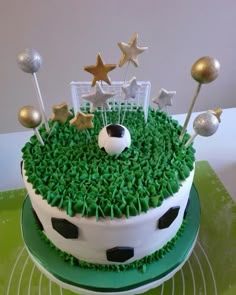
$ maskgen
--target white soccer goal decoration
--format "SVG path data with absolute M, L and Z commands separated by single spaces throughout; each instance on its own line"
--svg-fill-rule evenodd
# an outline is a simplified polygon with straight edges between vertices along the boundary
M 128 111 L 135 111 L 139 108 L 143 109 L 145 121 L 147 122 L 149 101 L 151 88 L 151 83 L 148 81 L 138 81 L 139 89 L 137 90 L 135 98 L 131 98 L 127 100 L 124 100 L 124 95 L 122 89 L 123 84 L 124 86 L 124 81 L 113 81 L 112 85 L 104 84 L 102 86 L 105 92 L 112 92 L 116 94 L 111 98 L 107 100 L 112 110 L 119 110 L 119 107 L 124 108 Z M 84 100 L 81 95 L 90 93 L 94 90 L 91 86 L 91 82 L 78 82 L 72 81 L 70 84 L 71 89 L 72 101 L 75 114 L 79 110 L 84 110 L 89 105 L 88 101 Z M 126 106 L 125 102 L 129 102 Z M 105 110 L 108 111 L 110 110 Z

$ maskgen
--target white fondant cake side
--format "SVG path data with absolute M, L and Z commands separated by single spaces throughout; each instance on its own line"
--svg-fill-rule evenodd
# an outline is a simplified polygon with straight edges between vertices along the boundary
M 133 249 L 133 256 L 123 263 L 129 263 L 148 255 L 163 247 L 169 241 L 175 236 L 183 221 L 184 212 L 188 201 L 189 195 L 193 180 L 194 169 L 185 181 L 183 181 L 179 191 L 172 196 L 164 200 L 161 206 L 153 209 L 149 209 L 148 212 L 137 216 L 132 216 L 128 218 L 114 218 L 112 221 L 109 217 L 96 221 L 95 217 L 86 218 L 77 213 L 74 217 L 68 216 L 65 211 L 49 205 L 46 200 L 43 200 L 41 196 L 36 194 L 31 184 L 27 182 L 27 178 L 23 170 L 23 178 L 33 207 L 44 229 L 45 234 L 57 248 L 68 253 L 81 260 L 93 263 L 110 264 L 115 264 L 116 262 L 107 260 L 107 250 L 117 247 L 129 247 Z M 52 225 L 52 218 L 57 218 L 67 220 L 79 229 L 79 234 L 78 238 L 72 239 L 65 238 L 56 231 Z M 161 229 L 157 227 L 161 217 L 170 209 L 175 207 L 179 208 L 178 214 L 169 227 Z

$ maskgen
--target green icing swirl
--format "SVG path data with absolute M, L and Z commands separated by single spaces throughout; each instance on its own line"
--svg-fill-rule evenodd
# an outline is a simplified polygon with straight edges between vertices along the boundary
M 130 148 L 118 156 L 111 156 L 99 149 L 97 142 L 98 135 L 103 126 L 100 112 L 95 112 L 94 121 L 94 129 L 78 132 L 76 128 L 70 125 L 68 121 L 64 125 L 57 123 L 49 138 L 44 128 L 39 129 L 45 143 L 43 147 L 34 135 L 22 150 L 23 154 L 24 166 L 28 180 L 32 185 L 36 193 L 41 195 L 51 205 L 65 210 L 69 216 L 74 216 L 77 212 L 86 217 L 95 216 L 98 221 L 101 217 L 120 218 L 124 215 L 128 218 L 139 214 L 161 205 L 164 199 L 172 195 L 178 191 L 182 181 L 188 177 L 194 165 L 194 150 L 191 144 L 188 148 L 183 147 L 190 135 L 185 135 L 184 140 L 180 143 L 178 138 L 182 128 L 178 123 L 163 112 L 149 109 L 148 123 L 144 122 L 143 113 L 140 109 L 135 112 L 127 112 L 124 125 L 129 129 L 132 139 L 132 143 Z M 117 112 L 107 112 L 108 123 L 117 122 Z M 90 140 L 87 132 L 89 132 Z

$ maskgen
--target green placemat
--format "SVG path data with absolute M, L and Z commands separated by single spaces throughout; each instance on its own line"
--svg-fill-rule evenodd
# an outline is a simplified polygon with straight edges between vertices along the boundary
M 196 172 L 194 182 L 197 188 L 199 195 L 201 204 L 202 212 L 199 240 L 191 257 L 181 270 L 170 280 L 165 283 L 161 286 L 145 293 L 145 295 L 156 295 L 171 294 L 180 295 L 203 294 L 236 295 L 236 265 L 235 261 L 236 253 L 236 205 L 233 201 L 212 169 L 206 161 L 196 163 Z M 23 245 L 21 237 L 20 223 L 21 207 L 26 193 L 24 189 L 0 193 L 0 231 L 1 235 L 0 246 L 0 294 L 9 295 L 43 295 L 47 294 L 58 295 L 72 295 L 73 293 L 63 289 L 51 282 L 43 275 L 38 270 L 31 261 Z

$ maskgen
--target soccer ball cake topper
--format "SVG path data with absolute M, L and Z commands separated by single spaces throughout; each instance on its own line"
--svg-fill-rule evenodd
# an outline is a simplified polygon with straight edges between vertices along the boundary
M 126 149 L 130 147 L 131 142 L 131 138 L 130 133 L 126 127 L 119 124 L 112 124 L 105 126 L 100 132 L 98 138 L 98 143 L 100 148 L 105 150 L 109 155 L 117 155 L 121 153 Z

